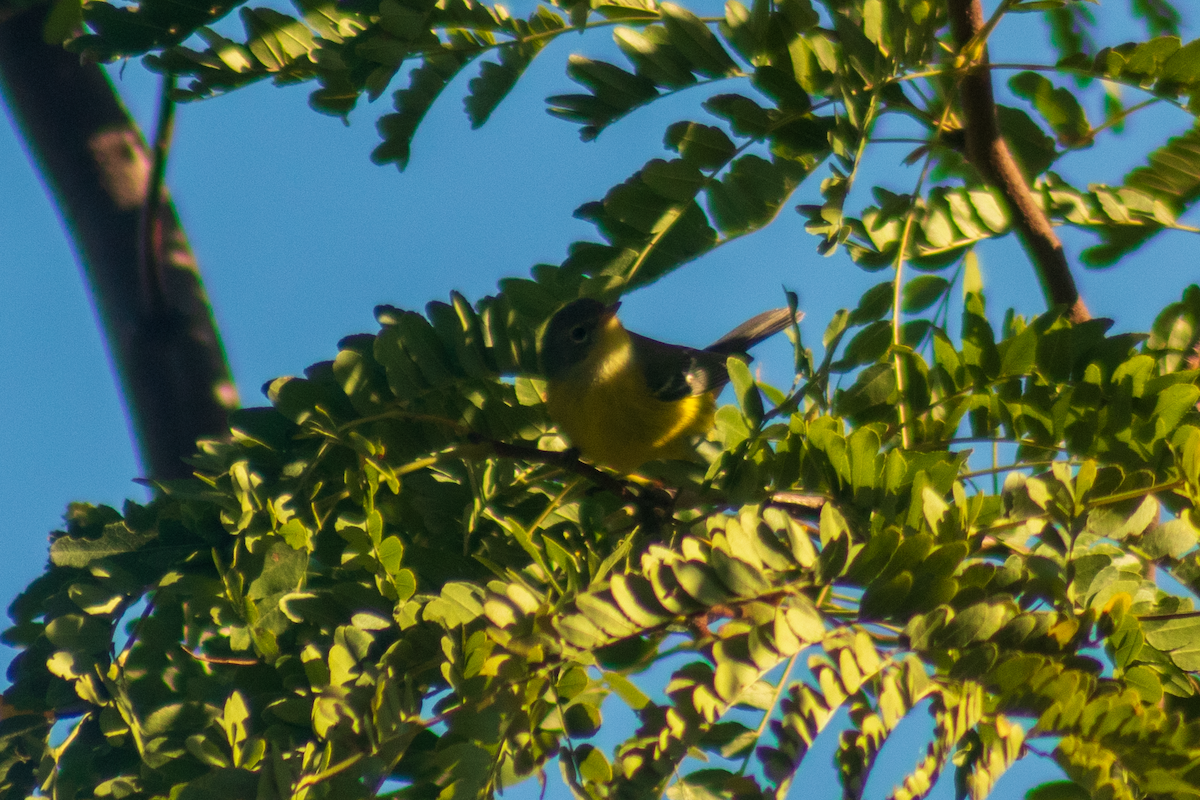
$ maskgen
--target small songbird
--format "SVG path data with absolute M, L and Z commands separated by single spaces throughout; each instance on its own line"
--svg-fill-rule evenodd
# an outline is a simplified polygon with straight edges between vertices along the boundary
M 618 303 L 607 305 L 595 299 L 583 298 L 567 303 L 552 316 L 541 339 L 540 356 L 543 373 L 547 380 L 547 406 L 550 417 L 584 458 L 628 474 L 650 460 L 687 457 L 689 438 L 706 433 L 713 425 L 717 393 L 730 381 L 725 360 L 731 355 L 750 360 L 745 351 L 793 323 L 793 314 L 785 307 L 756 315 L 703 350 L 665 343 L 626 331 L 617 318 Z

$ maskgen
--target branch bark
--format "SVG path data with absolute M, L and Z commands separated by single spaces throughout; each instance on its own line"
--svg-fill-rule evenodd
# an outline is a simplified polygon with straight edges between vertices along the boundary
M 42 5 L 0 19 L 0 91 L 53 198 L 76 251 L 100 318 L 137 440 L 140 461 L 150 478 L 165 479 L 190 476 L 192 470 L 181 460 L 195 452 L 196 439 L 227 433 L 227 412 L 237 406 L 237 396 L 197 266 L 166 190 L 150 204 L 151 162 L 146 143 L 101 68 L 42 40 L 48 6 Z M 142 228 L 144 210 L 151 209 L 149 236 Z M 143 242 L 153 242 L 156 252 L 144 253 Z
M 1048 304 L 1067 306 L 1070 320 L 1079 322 L 1090 319 L 1090 313 L 1079 294 L 1062 245 L 1048 219 L 1037 203 L 1000 132 L 986 47 L 978 58 L 969 65 L 960 82 L 961 103 L 964 115 L 967 156 L 987 184 L 997 189 L 1008 201 L 1015 229 L 1032 261 Z M 986 21 L 980 0 L 947 0 L 952 34 L 960 54 L 984 27 Z

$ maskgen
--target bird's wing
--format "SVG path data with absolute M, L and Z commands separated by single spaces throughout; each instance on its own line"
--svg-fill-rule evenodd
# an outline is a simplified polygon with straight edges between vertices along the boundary
M 640 367 L 651 395 L 660 400 L 671 401 L 711 391 L 729 382 L 725 365 L 726 355 L 678 345 L 674 345 L 631 333 L 635 356 Z
M 729 382 L 726 360 L 731 355 L 744 357 L 747 361 L 752 360 L 745 352 L 758 343 L 786 328 L 803 317 L 802 313 L 793 314 L 786 308 L 779 308 L 759 314 L 734 329 L 703 350 L 665 343 L 636 334 L 630 333 L 637 360 L 641 367 L 649 390 L 656 399 L 670 401 L 717 390 Z
M 777 308 L 757 315 L 726 334 L 705 349 L 707 352 L 727 355 L 744 354 L 755 345 L 803 319 L 803 312 L 796 312 L 793 320 L 793 313 L 787 308 Z

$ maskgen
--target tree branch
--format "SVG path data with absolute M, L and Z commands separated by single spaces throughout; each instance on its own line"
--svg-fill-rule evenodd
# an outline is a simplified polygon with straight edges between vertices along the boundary
M 48 5 L 0 17 L 0 90 L 55 202 L 79 258 L 103 327 L 137 440 L 141 464 L 153 479 L 188 477 L 192 470 L 181 460 L 194 452 L 197 438 L 227 433 L 227 412 L 237 406 L 237 396 L 195 261 L 166 191 L 149 203 L 151 163 L 145 142 L 101 68 L 42 40 Z M 158 252 L 144 255 L 142 243 L 152 239 Z M 149 231 L 139 232 L 147 208 Z
M 1079 322 L 1090 319 L 1090 314 L 1079 294 L 1062 246 L 1048 219 L 1035 200 L 1006 143 L 1000 133 L 986 48 L 968 66 L 960 82 L 961 104 L 964 112 L 967 155 L 986 183 L 998 190 L 1006 199 L 1013 217 L 1013 225 L 1032 260 L 1048 304 L 1067 306 L 1070 320 Z M 981 0 L 947 0 L 953 38 L 960 54 L 970 57 L 966 50 L 986 25 Z

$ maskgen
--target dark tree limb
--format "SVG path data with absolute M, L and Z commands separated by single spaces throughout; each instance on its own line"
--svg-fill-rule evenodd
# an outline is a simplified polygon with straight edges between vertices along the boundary
M 48 6 L 38 6 L 0 19 L 0 90 L 54 200 L 76 250 L 101 321 L 137 439 L 141 463 L 152 479 L 188 477 L 192 470 L 181 460 L 194 452 L 196 439 L 226 433 L 228 412 L 237 405 L 237 395 L 195 261 L 170 199 L 164 191 L 150 203 L 151 159 L 141 135 L 100 66 L 80 63 L 80 57 L 43 41 L 42 33 Z M 155 253 L 144 253 L 144 242 L 154 242 Z
M 947 0 L 952 34 L 959 52 L 971 59 L 960 82 L 961 104 L 963 109 L 967 156 L 987 184 L 998 190 L 1006 198 L 1012 215 L 1014 227 L 1033 263 L 1048 304 L 1066 306 L 1071 320 L 1078 322 L 1090 319 L 1090 313 L 1079 294 L 1062 245 L 1045 214 L 1035 200 L 1005 141 L 1000 133 L 986 48 L 982 48 L 976 58 L 966 51 L 986 25 L 981 0 Z

